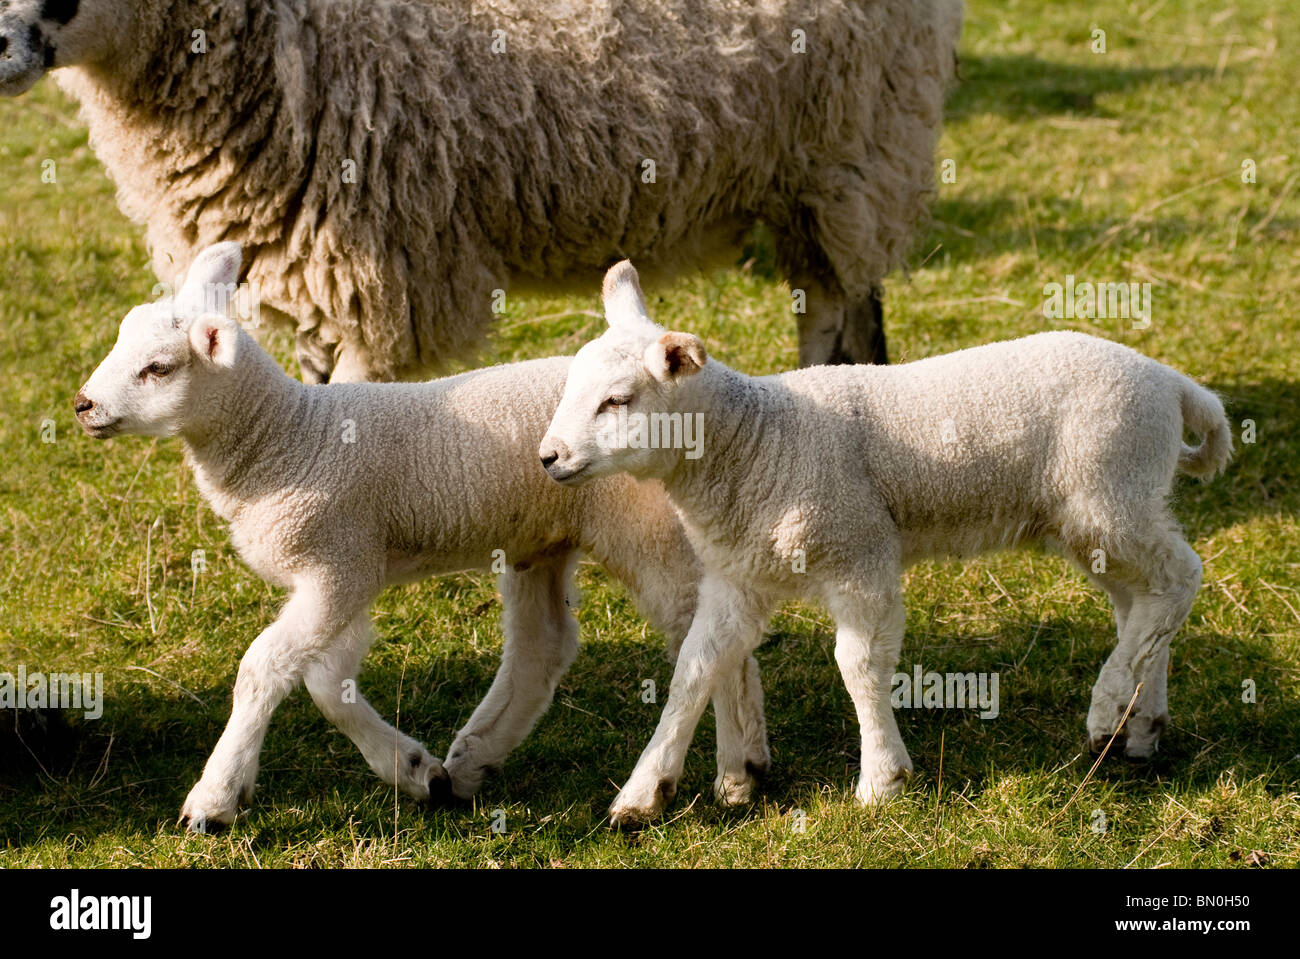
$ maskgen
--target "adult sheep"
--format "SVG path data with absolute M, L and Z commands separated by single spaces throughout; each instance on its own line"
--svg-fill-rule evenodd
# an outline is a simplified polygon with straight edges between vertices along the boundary
M 49 69 L 80 104 L 94 150 L 116 183 L 122 211 L 144 225 L 157 276 L 171 282 L 210 242 L 240 241 L 265 316 L 297 327 L 299 364 L 307 381 L 403 378 L 473 351 L 506 287 L 590 282 L 615 259 L 633 257 L 657 273 L 700 263 L 731 250 L 756 219 L 771 226 L 779 268 L 807 300 L 798 318 L 801 363 L 884 361 L 878 283 L 901 261 L 931 185 L 935 144 L 962 14 L 961 0 L 602 0 L 538 4 L 530 0 L 10 0 L 0 4 L 0 94 L 20 95 Z

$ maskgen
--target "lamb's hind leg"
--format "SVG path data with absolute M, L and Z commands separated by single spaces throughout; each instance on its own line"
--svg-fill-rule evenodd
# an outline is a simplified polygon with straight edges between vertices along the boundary
M 828 604 L 837 624 L 835 657 L 857 714 L 861 735 L 861 777 L 855 794 L 861 803 L 870 806 L 900 793 L 913 767 L 900 735 L 891 702 L 892 681 L 902 647 L 905 615 L 897 571 L 880 571 L 863 582 L 850 583 L 830 595 Z
M 740 805 L 750 801 L 758 778 L 767 772 L 770 765 L 770 754 L 767 742 L 761 682 L 756 658 L 751 654 L 746 656 L 740 668 L 720 677 L 712 698 L 715 715 L 717 743 L 717 773 L 714 784 L 714 796 L 724 806 Z
M 579 553 L 571 551 L 533 561 L 524 569 L 511 569 L 500 576 L 505 641 L 501 663 L 488 694 L 453 741 L 446 760 L 452 796 L 467 800 L 477 792 L 487 770 L 500 767 L 510 752 L 522 741 L 552 701 L 558 683 L 578 653 L 578 626 L 567 601 Z
M 356 679 L 360 664 L 373 641 L 373 630 L 368 616 L 363 614 L 356 617 L 343 631 L 333 646 L 305 670 L 304 680 L 313 700 L 322 713 L 358 747 L 371 769 L 384 781 L 417 799 L 426 800 L 432 791 L 445 789 L 447 775 L 440 760 L 430 754 L 422 744 L 387 724 L 359 692 Z
M 1105 586 L 1115 602 L 1119 641 L 1094 683 L 1087 725 L 1090 748 L 1098 753 L 1114 734 L 1139 682 L 1144 686 L 1122 733 L 1116 740 L 1128 759 L 1148 759 L 1156 753 L 1161 732 L 1168 723 L 1167 680 L 1170 640 L 1187 618 L 1201 581 L 1202 565 L 1198 556 L 1169 520 L 1157 524 L 1147 536 L 1134 537 L 1124 556 L 1107 556 L 1107 572 L 1091 575 Z

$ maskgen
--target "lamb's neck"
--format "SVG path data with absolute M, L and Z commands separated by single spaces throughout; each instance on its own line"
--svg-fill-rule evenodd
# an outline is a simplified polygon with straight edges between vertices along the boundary
M 701 372 L 682 384 L 678 392 L 678 407 L 685 415 L 688 410 L 699 411 L 702 416 L 704 441 L 697 457 L 693 459 L 680 452 L 664 482 L 669 496 L 685 514 L 703 524 L 728 512 L 730 506 L 741 502 L 745 485 L 752 480 L 754 470 L 765 468 L 760 451 L 768 446 L 769 433 L 778 425 L 774 422 L 775 409 L 768 390 L 761 382 L 710 360 Z
M 286 375 L 273 359 L 260 351 L 223 376 L 220 389 L 203 396 L 204 415 L 195 418 L 182 433 L 188 458 L 200 487 L 220 516 L 230 519 L 237 505 L 254 499 L 289 480 L 284 474 L 287 453 L 299 435 L 311 405 L 308 387 Z

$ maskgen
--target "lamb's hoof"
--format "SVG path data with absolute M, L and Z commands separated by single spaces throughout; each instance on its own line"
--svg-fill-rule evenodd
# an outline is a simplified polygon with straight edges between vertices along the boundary
M 217 819 L 210 819 L 200 816 L 192 816 L 182 813 L 178 821 L 178 825 L 183 826 L 187 832 L 198 834 L 213 835 L 220 833 L 227 829 L 229 824 Z
M 447 808 L 466 805 L 470 803 L 470 799 L 457 796 L 453 788 L 451 777 L 443 768 L 438 768 L 432 772 L 428 781 L 428 796 L 427 803 L 430 808 Z
M 182 806 L 178 820 L 189 832 L 211 834 L 218 832 L 233 824 L 240 808 L 252 799 L 253 785 L 241 786 L 232 793 L 225 786 L 210 786 L 201 780 L 191 790 Z
M 861 806 L 871 808 L 902 794 L 910 773 L 910 769 L 902 769 L 891 775 L 881 774 L 869 779 L 865 775 L 861 779 L 855 794 Z
M 715 779 L 713 790 L 715 799 L 722 807 L 735 807 L 752 803 L 754 792 L 770 769 L 770 759 L 746 759 L 744 775 L 738 776 L 728 774 Z
M 1130 732 L 1125 743 L 1124 758 L 1132 763 L 1149 763 L 1156 759 L 1160 740 L 1163 732 L 1170 722 L 1168 712 L 1156 717 L 1137 716 L 1131 720 L 1128 727 Z
M 617 829 L 635 831 L 659 818 L 667 805 L 675 798 L 676 784 L 668 780 L 661 780 L 657 785 L 651 798 L 643 803 L 623 798 L 622 792 L 609 809 L 610 826 Z
M 625 832 L 638 832 L 649 822 L 652 816 L 630 810 L 617 810 L 612 806 L 609 811 L 609 823 L 611 828 L 617 830 Z
M 1137 765 L 1146 764 L 1155 760 L 1158 751 L 1155 744 L 1135 744 L 1129 743 L 1124 749 L 1122 755 L 1127 762 Z
M 1105 751 L 1108 743 L 1110 743 L 1112 734 L 1108 733 L 1092 734 L 1089 738 L 1089 751 L 1094 757 L 1099 756 Z M 1106 755 L 1118 755 L 1125 752 L 1127 736 L 1122 730 L 1115 738 Z
M 724 807 L 734 807 L 749 804 L 752 800 L 752 794 L 758 782 L 747 766 L 746 774 L 742 777 L 727 775 L 716 780 L 714 786 L 714 795 L 717 802 Z

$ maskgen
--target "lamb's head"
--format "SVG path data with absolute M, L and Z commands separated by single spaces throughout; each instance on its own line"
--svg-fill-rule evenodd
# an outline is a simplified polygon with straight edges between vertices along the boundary
M 213 305 L 227 302 L 238 276 L 242 252 L 237 242 L 212 245 L 198 254 L 177 296 L 133 308 L 121 323 L 116 344 L 75 397 L 74 405 L 80 426 L 92 437 L 106 438 L 123 432 L 164 437 L 180 434 L 203 410 L 219 378 L 228 375 L 242 353 L 259 348 L 231 317 L 215 310 Z
M 104 53 L 114 37 L 122 36 L 126 26 L 121 19 L 133 14 L 133 3 L 116 0 L 8 0 L 0 6 L 0 95 L 16 96 L 28 90 L 48 69 L 87 62 Z
M 688 393 L 690 379 L 703 369 L 708 359 L 702 342 L 693 334 L 667 331 L 648 317 L 635 269 L 625 260 L 609 269 L 603 285 L 603 300 L 609 330 L 580 350 L 571 365 L 562 398 L 538 452 L 543 466 L 556 482 L 578 484 L 597 477 L 625 471 L 640 478 L 664 477 L 683 456 L 692 459 L 701 455 L 703 411 L 693 410 Z

